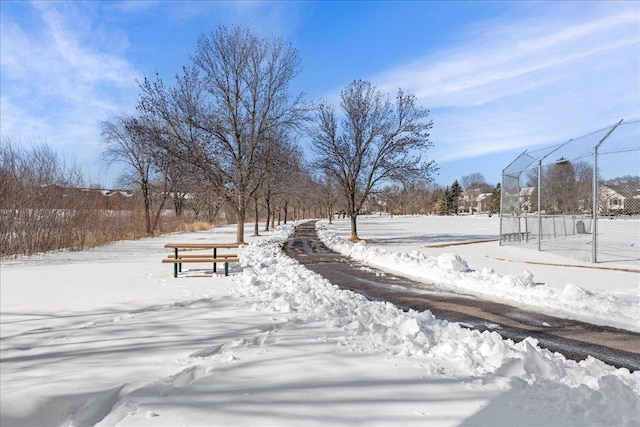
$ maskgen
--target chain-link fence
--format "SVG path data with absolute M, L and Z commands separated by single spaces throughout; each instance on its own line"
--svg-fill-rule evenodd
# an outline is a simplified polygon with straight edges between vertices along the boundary
M 525 151 L 503 170 L 502 183 L 500 245 L 516 244 L 529 246 L 541 251 L 550 251 L 581 260 L 595 262 L 620 262 L 640 264 L 640 120 L 621 122 L 576 139 L 572 139 L 564 143 L 532 151 Z

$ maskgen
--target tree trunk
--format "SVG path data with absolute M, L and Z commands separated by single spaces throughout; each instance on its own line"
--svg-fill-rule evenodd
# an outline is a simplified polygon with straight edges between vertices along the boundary
M 244 211 L 237 211 L 236 213 L 237 225 L 237 231 L 236 242 L 240 244 L 244 244 L 244 231 L 246 212 Z
M 288 203 L 286 202 L 285 201 L 283 208 L 284 220 L 284 224 L 287 224 L 288 206 Z
M 360 240 L 357 234 L 357 223 L 356 225 L 357 218 L 357 214 L 353 212 L 350 216 L 351 222 L 351 235 L 350 240 L 353 241 L 358 241 Z
M 271 214 L 271 229 L 274 229 L 275 227 L 275 211 L 272 211 Z
M 151 233 L 152 233 L 157 229 L 159 224 L 160 224 L 160 220 L 162 213 L 165 204 L 166 198 L 163 198 L 158 209 L 155 213 L 154 221 L 153 221 Z
M 184 196 L 179 192 L 174 192 L 173 196 L 174 206 L 175 213 L 177 217 L 181 217 L 183 213 L 184 200 Z
M 266 210 L 267 214 L 264 231 L 267 232 L 269 231 L 269 227 L 271 219 L 271 206 L 269 193 L 268 191 L 265 197 Z
M 254 206 L 255 214 L 254 233 L 253 237 L 259 236 L 259 214 L 258 201 L 258 197 L 254 195 Z
M 141 185 L 141 191 L 143 195 L 144 208 L 145 218 L 146 233 L 151 235 L 151 204 L 148 185 L 143 181 Z

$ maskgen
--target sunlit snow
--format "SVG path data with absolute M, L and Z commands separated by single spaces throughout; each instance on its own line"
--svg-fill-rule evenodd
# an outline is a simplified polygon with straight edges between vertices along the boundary
M 372 302 L 352 292 L 341 290 L 283 254 L 280 246 L 294 228 L 290 224 L 250 241 L 240 254 L 241 265 L 232 265 L 230 277 L 211 276 L 210 267 L 193 265 L 183 277 L 173 279 L 171 267 L 160 263 L 167 241 L 234 240 L 233 226 L 114 244 L 81 252 L 59 252 L 1 262 L 1 426 L 82 425 L 120 426 L 233 425 L 310 426 L 342 425 L 533 426 L 639 425 L 640 373 L 617 369 L 592 358 L 578 363 L 542 349 L 531 338 L 515 344 L 493 332 L 478 333 L 436 318 L 429 312 L 403 311 L 388 303 Z M 368 243 L 348 244 L 348 221 L 319 225 L 321 233 L 330 246 L 381 269 L 492 299 L 540 308 L 543 312 L 638 330 L 638 274 L 613 270 L 563 267 L 526 263 L 527 259 L 557 264 L 552 255 L 499 247 L 497 241 L 441 248 L 427 247 L 432 243 L 496 237 L 496 218 L 362 217 L 359 232 Z M 588 305 L 588 316 L 579 310 Z

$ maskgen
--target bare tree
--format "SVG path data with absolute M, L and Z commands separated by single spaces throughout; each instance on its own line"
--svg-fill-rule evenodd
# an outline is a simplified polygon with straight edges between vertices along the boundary
M 277 200 L 286 194 L 291 192 L 291 188 L 296 186 L 298 173 L 301 168 L 302 153 L 299 148 L 294 142 L 292 135 L 286 134 L 282 134 L 269 144 L 269 151 L 265 169 L 264 179 L 260 189 L 260 193 L 263 207 L 266 214 L 265 226 L 264 230 L 268 231 L 271 223 L 274 221 Z
M 330 225 L 332 222 L 334 214 L 334 209 L 339 197 L 337 184 L 335 178 L 324 172 L 323 175 L 319 178 L 318 183 L 321 203 L 328 218 Z
M 486 179 L 480 172 L 475 172 L 468 175 L 463 176 L 460 183 L 465 191 L 469 191 L 473 189 L 478 189 L 483 192 L 488 191 L 489 193 L 492 189 L 491 185 L 487 183 Z
M 294 219 L 297 220 L 307 219 L 311 217 L 318 217 L 320 213 L 317 208 L 321 205 L 321 196 L 318 187 L 311 174 L 304 165 L 300 165 L 293 173 L 295 178 L 294 185 L 291 185 L 288 191 L 288 196 L 294 207 Z
M 237 242 L 244 243 L 244 227 L 248 208 L 261 185 L 271 136 L 298 125 L 305 110 L 300 97 L 292 99 L 289 94 L 289 84 L 300 71 L 300 61 L 296 50 L 280 39 L 261 38 L 244 29 L 223 27 L 215 32 L 199 37 L 192 67 L 184 67 L 183 75 L 177 78 L 176 87 L 168 90 L 160 79 L 153 83 L 146 80 L 141 84 L 142 94 L 139 109 L 162 118 L 166 123 L 167 138 L 163 139 L 163 147 L 175 157 L 202 169 L 204 174 L 233 209 L 237 222 Z
M 3 137 L 0 141 L 0 257 L 18 254 L 27 254 L 64 248 L 80 249 L 141 234 L 137 214 L 113 216 L 111 209 L 117 209 L 114 198 L 108 197 L 102 191 L 85 187 L 83 174 L 75 162 L 70 162 L 57 155 L 47 144 L 37 144 L 13 138 Z
M 573 163 L 576 178 L 575 187 L 577 202 L 576 210 L 580 213 L 583 213 L 592 210 L 593 202 L 593 165 L 585 161 L 579 160 Z
M 146 231 L 149 234 L 153 233 L 159 223 L 159 219 L 170 191 L 168 177 L 166 170 L 168 165 L 154 156 L 154 140 L 157 135 L 153 128 L 147 123 L 143 123 L 140 119 L 126 115 L 120 115 L 109 121 L 102 121 L 102 141 L 104 145 L 104 158 L 109 162 L 120 162 L 127 165 L 128 169 L 121 179 L 139 187 L 143 197 Z M 165 167 L 165 171 L 161 169 Z
M 351 222 L 351 240 L 358 240 L 357 229 L 357 217 L 371 191 L 383 182 L 406 179 L 410 176 L 428 178 L 435 170 L 435 162 L 425 160 L 424 153 L 432 146 L 428 133 L 432 126 L 432 121 L 427 121 L 429 111 L 417 106 L 415 96 L 399 90 L 394 104 L 369 82 L 356 79 L 341 92 L 341 108 L 345 117 L 340 122 L 333 107 L 325 103 L 319 105 L 312 135 L 313 149 L 316 155 L 316 165 L 337 181 L 346 199 Z
M 575 213 L 577 201 L 577 196 L 575 188 L 576 180 L 575 170 L 573 164 L 567 159 L 561 158 L 548 168 L 547 177 L 548 183 L 544 197 L 547 211 L 556 214 L 566 214 Z
M 192 187 L 188 194 L 187 204 L 196 220 L 203 218 L 210 223 L 216 222 L 216 218 L 225 201 L 223 197 L 219 194 L 217 190 L 208 185 L 206 180 L 203 180 L 191 183 Z M 194 178 L 198 176 L 199 175 L 195 175 Z

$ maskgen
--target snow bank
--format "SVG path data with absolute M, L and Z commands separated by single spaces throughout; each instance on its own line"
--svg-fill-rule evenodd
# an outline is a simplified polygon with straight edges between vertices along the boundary
M 577 320 L 640 332 L 640 311 L 637 300 L 628 299 L 609 294 L 584 289 L 576 284 L 566 284 L 562 290 L 541 283 L 536 283 L 532 274 L 528 271 L 517 274 L 499 276 L 492 268 L 485 267 L 478 272 L 469 268 L 466 261 L 456 254 L 448 253 L 437 256 L 429 256 L 417 251 L 409 252 L 397 252 L 377 247 L 368 247 L 365 241 L 353 243 L 338 236 L 334 228 L 325 221 L 318 221 L 317 228 L 320 238 L 331 249 L 360 262 L 421 282 L 432 284 L 449 290 L 467 293 L 499 302 L 525 307 L 533 307 L 545 314 L 558 315 Z
M 482 383 L 499 381 L 520 399 L 541 399 L 553 408 L 553 414 L 563 413 L 580 425 L 639 425 L 636 416 L 640 403 L 640 373 L 631 373 L 626 369 L 617 369 L 592 358 L 579 362 L 567 360 L 560 354 L 539 348 L 535 340 L 527 339 L 519 343 L 503 339 L 495 332 L 470 331 L 457 324 L 436 319 L 430 312 L 404 311 L 388 303 L 370 301 L 358 294 L 342 290 L 283 254 L 280 246 L 294 227 L 284 226 L 272 238 L 250 246 L 241 253 L 241 262 L 245 268 L 236 291 L 242 297 L 255 297 L 254 310 L 287 314 L 292 322 L 303 324 L 324 322 L 341 331 L 338 337 L 318 337 L 319 340 L 332 340 L 361 352 L 384 352 L 390 355 L 413 358 L 422 363 L 426 374 L 454 377 L 477 377 Z M 498 277 L 490 271 L 470 272 L 465 262 L 455 255 L 446 255 L 436 258 L 423 257 L 419 254 L 390 253 L 381 250 L 369 251 L 363 243 L 353 244 L 337 239 L 326 224 L 320 223 L 319 230 L 324 241 L 341 252 L 379 266 L 395 265 L 393 269 L 411 270 L 444 285 L 477 288 L 499 286 L 512 296 L 523 299 L 525 294 L 518 289 L 544 289 L 543 285 L 535 285 L 528 273 L 513 277 Z

